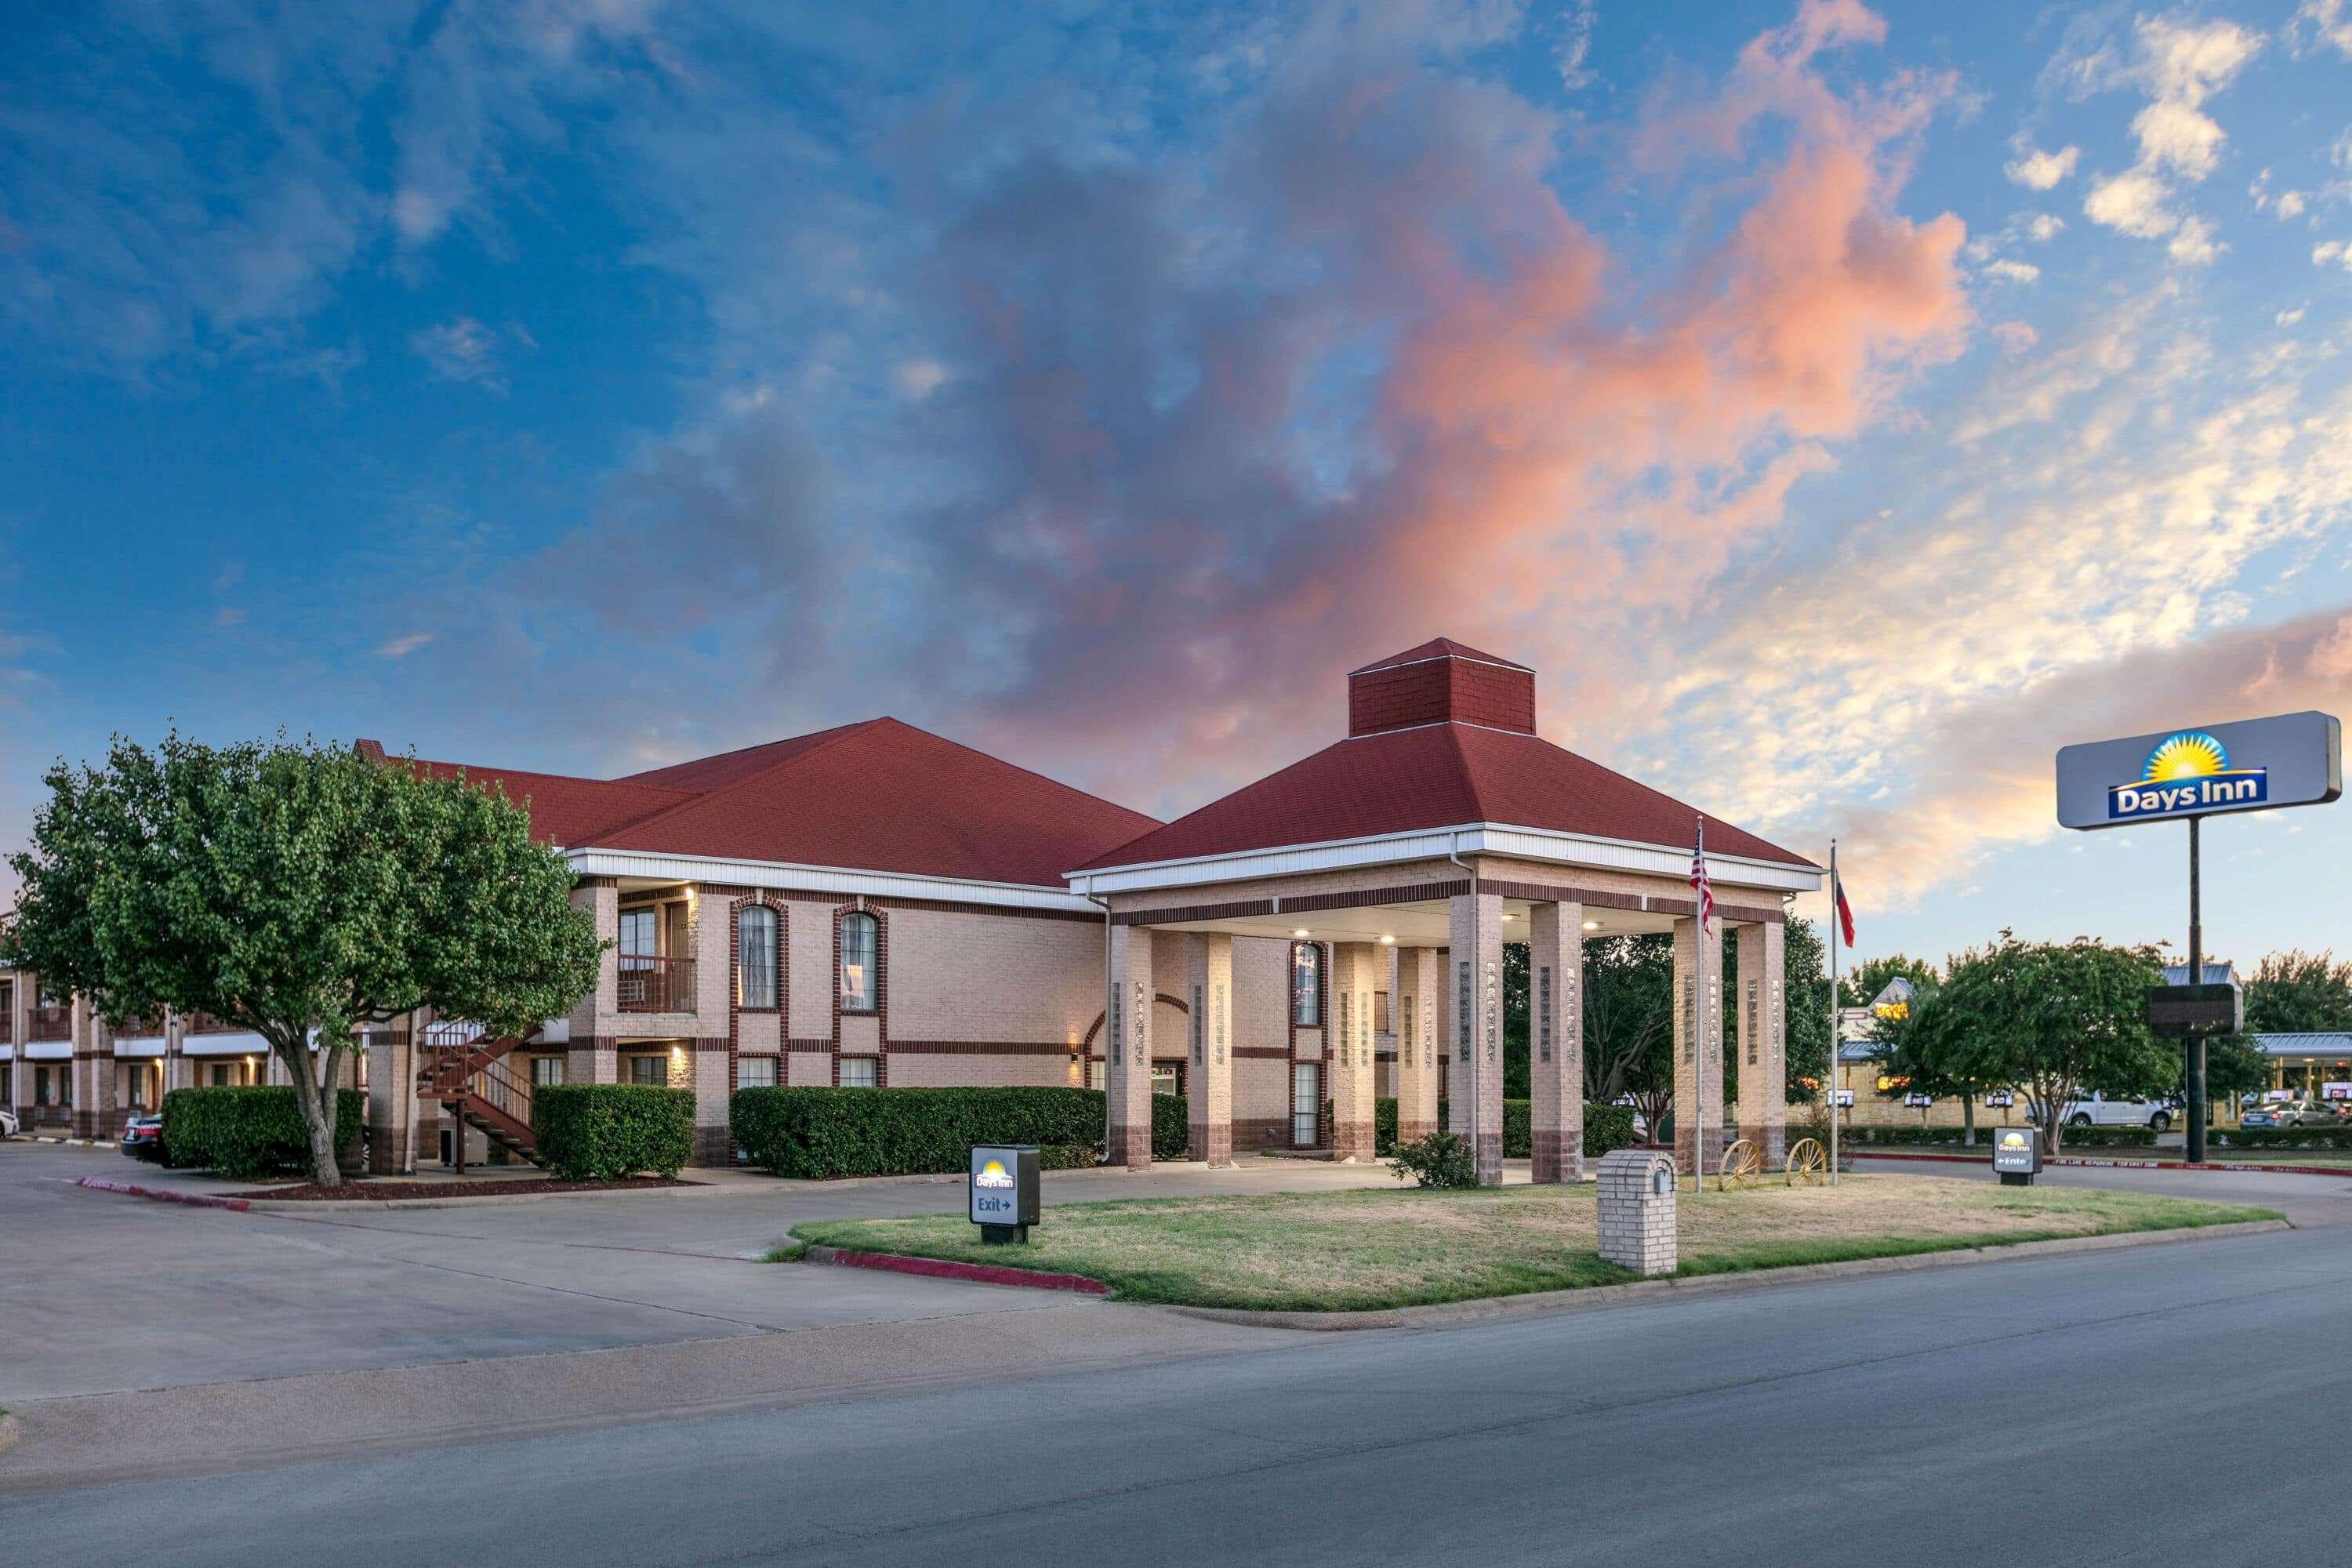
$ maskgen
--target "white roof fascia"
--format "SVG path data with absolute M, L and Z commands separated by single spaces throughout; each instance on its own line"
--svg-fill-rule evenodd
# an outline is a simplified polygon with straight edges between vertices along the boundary
M 1486 852 L 1572 867 L 1684 878 L 1689 868 L 1689 849 L 1492 823 L 1475 823 L 1457 826 L 1267 848 L 1069 873 L 1070 879 L 1102 893 L 1154 889 L 1268 878 L 1446 857 L 1450 850 Z M 1712 879 L 1721 884 L 1789 892 L 1817 891 L 1825 873 L 1811 868 L 1712 852 L 1707 857 Z
M 565 852 L 574 873 L 585 876 L 618 876 L 685 882 L 707 882 L 836 894 L 912 899 L 1098 914 L 1098 910 L 1075 893 L 1038 886 L 785 863 L 756 862 L 672 853 L 590 848 Z

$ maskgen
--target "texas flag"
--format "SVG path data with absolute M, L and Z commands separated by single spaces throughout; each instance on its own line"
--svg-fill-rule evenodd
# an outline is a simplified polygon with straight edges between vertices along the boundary
M 1855 943 L 1855 930 L 1853 913 L 1844 892 L 1842 879 L 1835 875 L 1833 860 L 1832 865 L 1832 887 L 1837 923 L 1842 930 L 1843 943 L 1846 948 L 1853 949 Z

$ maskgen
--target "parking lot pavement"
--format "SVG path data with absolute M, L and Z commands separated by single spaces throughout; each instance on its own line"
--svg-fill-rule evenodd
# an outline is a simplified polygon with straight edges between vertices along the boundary
M 515 1205 L 402 1211 L 235 1214 L 83 1190 L 71 1184 L 87 1173 L 119 1178 L 152 1172 L 108 1151 L 17 1142 L 0 1145 L 0 1317 L 9 1324 L 0 1405 L 59 1396 L 975 1314 L 1038 1310 L 1069 1304 L 1055 1293 L 841 1269 L 781 1268 L 751 1262 L 808 1218 L 955 1211 L 963 1200 L 956 1183 L 786 1184 L 716 1194 L 634 1194 L 555 1198 Z M 1189 1194 L 1314 1190 L 1393 1181 L 1383 1168 L 1289 1163 L 1222 1172 L 1173 1170 L 1141 1175 L 1073 1173 L 1048 1178 L 1047 1203 Z

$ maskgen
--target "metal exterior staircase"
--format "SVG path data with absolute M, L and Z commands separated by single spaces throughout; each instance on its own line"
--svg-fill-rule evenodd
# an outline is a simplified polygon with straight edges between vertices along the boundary
M 515 1071 L 508 1057 L 522 1041 L 517 1037 L 459 1038 L 464 1027 L 439 1024 L 427 1028 L 424 1042 L 426 1061 L 418 1077 L 423 1096 L 436 1100 L 464 1124 L 480 1131 L 494 1144 L 534 1165 L 541 1164 L 530 1121 L 531 1085 L 528 1078 Z

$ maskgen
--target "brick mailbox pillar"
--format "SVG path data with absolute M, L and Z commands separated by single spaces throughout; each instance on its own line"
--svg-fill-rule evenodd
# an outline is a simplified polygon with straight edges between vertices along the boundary
M 1673 1158 L 1662 1152 L 1626 1149 L 1607 1153 L 1599 1163 L 1597 1195 L 1600 1258 L 1645 1277 L 1674 1273 L 1677 1266 L 1675 1166 Z

